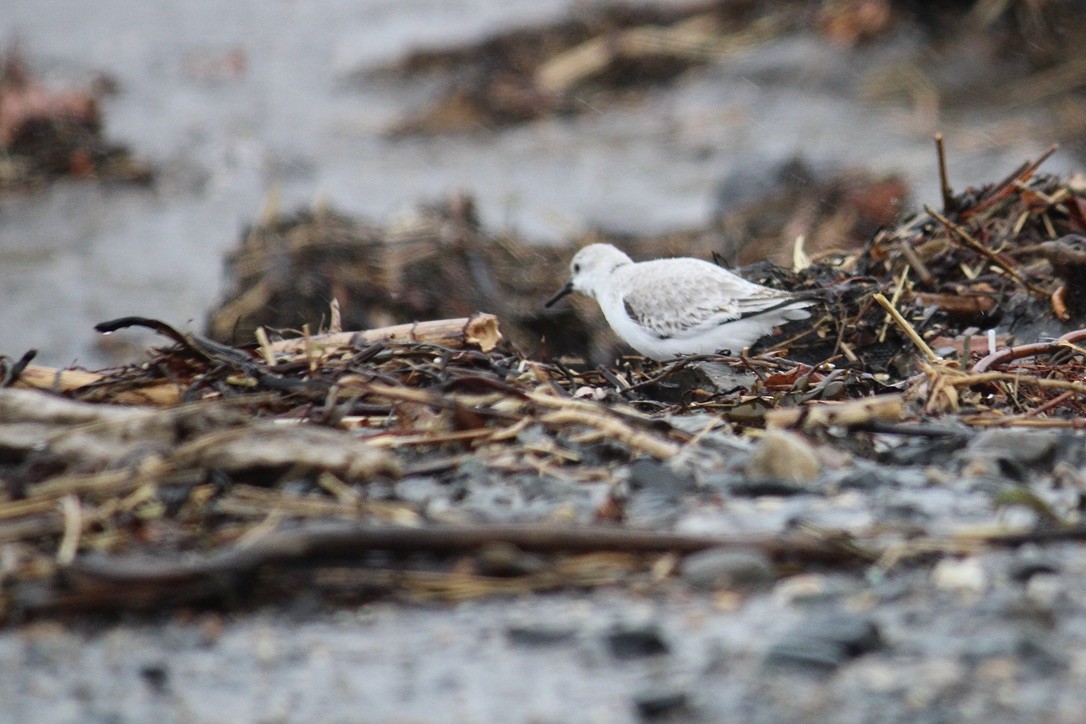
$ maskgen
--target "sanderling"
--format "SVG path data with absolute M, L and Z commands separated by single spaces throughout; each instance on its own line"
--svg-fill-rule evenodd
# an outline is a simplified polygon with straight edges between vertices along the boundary
M 752 283 L 712 263 L 692 258 L 670 258 L 634 263 L 629 256 L 610 244 L 591 244 L 578 251 L 571 261 L 571 280 L 546 303 L 547 308 L 575 290 L 597 300 L 611 328 L 638 352 L 656 360 L 669 360 L 681 355 L 717 353 L 726 350 L 736 354 L 773 331 L 774 327 L 786 321 L 805 319 L 811 314 L 803 308 L 813 304 L 813 300 L 801 300 L 789 293 Z

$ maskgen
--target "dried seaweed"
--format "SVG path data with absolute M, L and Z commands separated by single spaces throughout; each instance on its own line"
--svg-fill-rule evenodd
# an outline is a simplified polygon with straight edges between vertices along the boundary
M 485 233 L 467 216 L 438 207 L 400 249 L 381 231 L 333 215 L 252 231 L 248 259 L 274 258 L 283 238 L 318 250 L 367 279 L 376 274 L 410 274 L 417 258 L 453 285 L 477 284 L 479 273 L 495 283 L 487 298 L 500 312 L 343 332 L 344 319 L 375 319 L 397 303 L 396 283 L 376 290 L 365 317 L 350 317 L 351 304 L 328 310 L 329 331 L 284 333 L 258 327 L 251 342 L 237 346 L 182 332 L 156 320 L 130 317 L 98 325 L 107 334 L 135 325 L 152 328 L 171 342 L 142 364 L 95 372 L 38 368 L 28 355 L 2 363 L 0 398 L 0 546 L 4 547 L 0 612 L 6 617 L 82 609 L 153 608 L 201 601 L 238 602 L 280 598 L 299 585 L 335 601 L 381 596 L 448 600 L 570 587 L 661 584 L 672 557 L 708 547 L 738 546 L 762 550 L 784 572 L 814 565 L 895 564 L 922 550 L 955 551 L 1026 542 L 1003 534 L 886 542 L 885 531 L 859 536 L 805 528 L 786 536 L 691 537 L 625 526 L 626 508 L 615 465 L 643 461 L 721 465 L 721 455 L 704 440 L 765 427 L 797 430 L 859 446 L 872 434 L 962 440 L 972 426 L 1083 427 L 1086 368 L 1082 308 L 1069 289 L 1079 272 L 1086 203 L 1080 181 L 1036 174 L 1037 162 L 1025 164 L 1000 183 L 945 196 L 943 211 L 928 209 L 874 235 L 864 248 L 805 259 L 791 271 L 766 264 L 744 270 L 749 277 L 818 296 L 817 312 L 748 355 L 691 357 L 664 364 L 626 355 L 599 365 L 581 357 L 526 352 L 503 337 L 505 314 L 524 337 L 532 335 L 523 315 L 552 289 L 563 265 L 516 269 L 523 246 Z M 381 494 L 398 480 L 425 477 L 483 487 L 490 476 L 571 486 L 606 485 L 609 491 L 598 507 L 508 519 Z M 1013 345 L 1008 335 L 1042 327 L 1061 334 L 1056 341 Z M 355 260 L 313 235 L 314 227 L 366 251 Z M 704 412 L 697 430 L 676 422 Z M 263 279 L 258 265 L 244 271 L 249 281 Z M 989 339 L 986 330 L 1000 322 L 1005 330 Z

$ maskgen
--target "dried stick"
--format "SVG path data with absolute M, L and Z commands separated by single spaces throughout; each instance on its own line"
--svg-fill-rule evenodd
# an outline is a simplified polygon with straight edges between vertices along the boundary
M 979 200 L 975 206 L 962 212 L 963 216 L 971 216 L 1011 195 L 1016 187 L 1014 182 L 1026 180 L 1052 155 L 1058 150 L 1058 144 L 1052 144 L 1036 161 L 1025 163 L 1003 180 L 991 187 L 988 193 Z
M 905 412 L 904 397 L 899 394 L 888 394 L 837 403 L 824 403 L 802 407 L 773 410 L 768 411 L 765 416 L 767 427 L 774 428 L 787 428 L 800 427 L 804 429 L 819 427 L 863 425 L 874 421 L 895 422 L 904 418 Z
M 942 381 L 946 386 L 959 387 L 994 382 L 1012 382 L 1019 385 L 1029 385 L 1041 388 L 1067 390 L 1086 395 L 1086 383 L 1073 382 L 1064 380 L 1042 378 L 1026 375 L 995 372 L 985 372 L 985 373 L 953 377 L 944 376 Z
M 913 327 L 885 297 L 882 293 L 877 293 L 873 297 L 890 315 L 897 324 L 929 361 L 938 361 L 940 358 L 920 336 Z
M 704 536 L 604 527 L 564 527 L 544 525 L 442 526 L 421 528 L 346 524 L 308 527 L 271 534 L 245 548 L 235 548 L 216 554 L 195 558 L 127 556 L 87 557 L 76 560 L 69 569 L 74 578 L 113 584 L 141 583 L 162 584 L 190 582 L 226 575 L 248 573 L 261 566 L 276 563 L 300 562 L 325 557 L 343 558 L 371 551 L 454 553 L 471 552 L 485 546 L 503 543 L 528 551 L 553 554 L 610 551 L 647 554 L 672 552 L 686 554 L 714 547 L 756 549 L 779 561 L 838 563 L 858 560 L 838 542 L 807 535 Z
M 82 370 L 64 370 L 28 364 L 11 386 L 17 389 L 37 389 L 61 393 L 72 392 L 107 379 L 104 374 Z M 181 386 L 167 381 L 157 381 L 139 389 L 122 391 L 110 399 L 116 402 L 130 405 L 149 404 L 165 406 L 176 404 L 180 401 L 183 390 Z
M 936 133 L 934 138 L 936 146 L 938 162 L 941 193 L 943 202 L 943 209 L 944 213 L 950 213 L 953 209 L 955 204 L 953 192 L 949 184 L 946 158 L 943 137 L 941 133 Z

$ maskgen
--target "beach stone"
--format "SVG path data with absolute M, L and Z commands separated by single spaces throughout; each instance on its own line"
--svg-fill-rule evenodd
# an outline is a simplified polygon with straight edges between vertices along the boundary
M 770 648 L 765 660 L 768 665 L 785 665 L 820 671 L 830 671 L 848 660 L 881 648 L 883 642 L 878 626 L 871 618 L 840 612 L 835 612 L 811 617 L 789 632 Z
M 634 704 L 637 712 L 642 719 L 649 720 L 689 713 L 691 701 L 691 695 L 687 690 L 679 686 L 663 684 L 653 684 L 634 695 Z
M 858 591 L 858 583 L 846 577 L 824 574 L 811 573 L 790 576 L 783 579 L 773 588 L 773 599 L 784 605 L 810 606 L 833 603 Z
M 1008 577 L 1013 581 L 1020 583 L 1027 583 L 1035 576 L 1041 574 L 1047 575 L 1058 574 L 1061 570 L 1061 566 L 1055 561 L 1033 556 L 1014 559 L 1010 562 L 1006 569 Z
M 966 460 L 1000 460 L 1025 466 L 1034 466 L 1052 461 L 1058 451 L 1065 436 L 1061 430 L 1035 430 L 991 429 L 980 433 L 970 441 L 961 455 Z
M 524 552 L 515 546 L 507 543 L 496 542 L 484 546 L 479 552 L 476 559 L 479 573 L 483 575 L 501 577 L 514 577 L 535 574 L 545 569 L 545 562 L 540 556 Z
M 1029 633 L 1025 633 L 1017 639 L 1016 654 L 1039 674 L 1044 675 L 1054 674 L 1066 668 L 1068 663 L 1064 656 L 1055 650 L 1052 644 L 1047 638 Z
M 727 393 L 736 389 L 747 389 L 758 380 L 753 373 L 735 370 L 726 365 L 710 361 L 701 361 L 684 366 L 663 379 L 648 386 L 647 391 L 656 399 L 676 403 L 688 398 L 692 390 L 704 391 L 714 395 Z
M 1064 584 L 1061 576 L 1050 573 L 1038 573 L 1030 577 L 1026 585 L 1026 596 L 1029 601 L 1044 609 L 1051 609 L 1055 607 L 1064 592 Z
M 798 483 L 779 480 L 767 479 L 750 480 L 742 478 L 730 483 L 727 487 L 729 493 L 734 496 L 751 498 L 767 496 L 780 497 L 789 497 L 798 495 L 811 494 L 811 490 L 804 485 Z
M 712 548 L 688 555 L 682 564 L 681 573 L 682 578 L 693 587 L 705 590 L 721 588 L 756 588 L 771 585 L 776 579 L 773 564 L 768 555 L 760 551 L 749 549 Z
M 983 592 L 987 587 L 988 578 L 978 558 L 973 557 L 963 559 L 945 558 L 938 562 L 932 572 L 932 581 L 937 588 L 962 592 Z
M 674 495 L 695 489 L 696 485 L 692 475 L 682 475 L 667 465 L 654 459 L 643 458 L 635 461 L 631 464 L 628 475 L 628 485 L 632 491 L 650 490 Z
M 450 488 L 441 484 L 438 479 L 428 476 L 411 476 L 398 481 L 393 488 L 394 494 L 401 501 L 422 505 L 434 499 L 448 497 Z
M 807 483 L 815 481 L 819 475 L 821 467 L 813 447 L 797 434 L 778 430 L 774 430 L 766 433 L 758 442 L 746 464 L 745 471 L 748 478 L 752 480 L 769 480 L 798 483 Z
M 833 642 L 803 637 L 788 637 L 771 646 L 765 660 L 766 665 L 777 667 L 794 667 L 815 671 L 832 671 L 846 661 L 848 657 L 845 648 Z
M 657 624 L 651 622 L 638 625 L 619 625 L 611 629 L 606 635 L 605 639 L 609 650 L 614 658 L 621 660 L 629 660 L 666 654 L 670 652 L 670 648 Z
M 535 622 L 523 622 L 510 624 L 505 631 L 510 644 L 528 647 L 540 647 L 560 644 L 572 640 L 576 634 L 576 627 L 547 621 L 539 621 Z

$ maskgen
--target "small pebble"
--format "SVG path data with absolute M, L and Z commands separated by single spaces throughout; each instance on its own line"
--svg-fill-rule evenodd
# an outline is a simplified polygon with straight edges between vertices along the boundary
M 820 464 L 812 446 L 797 434 L 779 430 L 773 430 L 768 432 L 760 439 L 747 462 L 745 469 L 746 475 L 753 480 L 771 480 L 798 483 L 812 482 L 818 478 L 820 470 Z
M 661 717 L 687 713 L 690 707 L 691 696 L 685 689 L 666 685 L 654 685 L 635 695 L 634 700 L 636 710 L 642 719 L 655 719 Z
M 775 579 L 775 571 L 771 560 L 764 552 L 750 549 L 712 548 L 686 556 L 681 569 L 681 577 L 693 587 L 705 590 L 721 588 L 756 588 L 770 585 Z
M 770 665 L 794 665 L 806 669 L 826 671 L 831 670 L 848 660 L 876 650 L 882 646 L 882 638 L 877 625 L 870 618 L 844 613 L 834 613 L 814 616 L 803 622 L 770 648 L 765 661 Z
M 1039 574 L 1056 574 L 1060 572 L 1060 566 L 1055 562 L 1039 558 L 1029 557 L 1016 559 L 1008 565 L 1007 574 L 1011 580 L 1021 583 L 1027 583 L 1035 576 Z
M 665 491 L 674 494 L 693 490 L 696 486 L 691 475 L 681 475 L 665 464 L 651 459 L 639 459 L 631 464 L 628 476 L 628 485 L 632 491 L 636 491 L 649 489 Z
M 972 557 L 962 559 L 944 558 L 937 564 L 932 572 L 932 580 L 935 586 L 942 589 L 964 592 L 981 592 L 986 589 L 988 578 L 978 558 Z
M 1041 430 L 992 429 L 980 433 L 970 441 L 963 453 L 963 457 L 970 459 L 991 459 L 1012 461 L 1024 465 L 1037 464 L 1050 459 L 1055 455 L 1064 436 L 1061 431 Z
M 1064 586 L 1060 576 L 1049 573 L 1038 573 L 1029 578 L 1026 588 L 1026 597 L 1032 602 L 1043 608 L 1051 608 L 1056 604 L 1063 592 Z
M 656 623 L 648 623 L 643 625 L 625 626 L 617 626 L 607 633 L 606 639 L 609 650 L 614 658 L 621 660 L 628 660 L 660 655 L 670 653 L 670 648 Z
M 546 565 L 541 557 L 527 553 L 510 544 L 497 542 L 486 545 L 479 552 L 476 559 L 479 574 L 500 577 L 516 577 L 540 572 Z
M 555 645 L 569 641 L 575 636 L 576 630 L 572 627 L 546 622 L 512 624 L 506 629 L 506 634 L 511 644 L 530 647 Z
M 837 577 L 832 578 L 823 574 L 799 574 L 782 579 L 773 589 L 773 599 L 780 605 L 789 605 L 812 604 L 838 600 L 845 596 L 857 592 L 856 583 Z
M 167 692 L 169 680 L 169 670 L 166 664 L 162 663 L 154 663 L 142 666 L 139 671 L 141 677 L 152 691 L 157 694 L 163 694 Z

